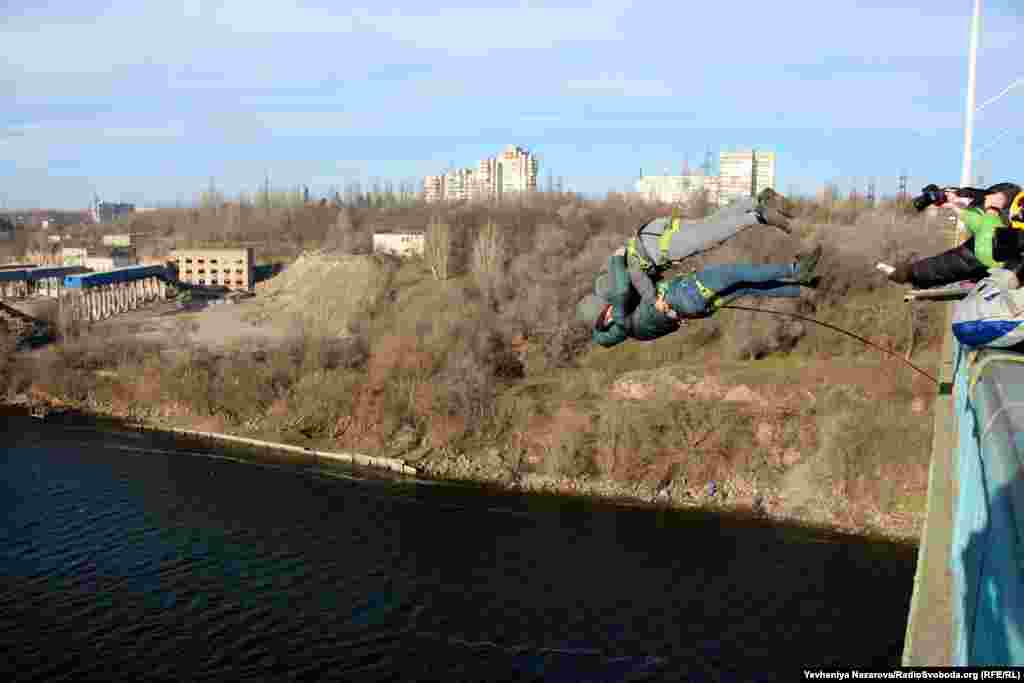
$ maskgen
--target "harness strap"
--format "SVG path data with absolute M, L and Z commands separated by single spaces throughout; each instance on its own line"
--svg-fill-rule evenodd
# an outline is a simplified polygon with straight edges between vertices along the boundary
M 693 274 L 693 280 L 699 293 L 712 308 L 719 308 L 727 303 L 728 299 L 719 297 L 716 292 L 706 286 Z
M 644 228 L 650 223 L 642 224 L 637 230 L 635 236 L 628 241 L 627 250 L 639 266 L 645 270 L 653 270 L 658 268 L 657 260 L 653 258 L 647 250 L 642 238 L 644 235 L 657 236 L 658 250 L 662 261 L 666 261 L 670 245 L 674 236 L 682 227 L 681 218 L 677 215 L 673 215 L 668 228 L 661 233 L 645 232 Z

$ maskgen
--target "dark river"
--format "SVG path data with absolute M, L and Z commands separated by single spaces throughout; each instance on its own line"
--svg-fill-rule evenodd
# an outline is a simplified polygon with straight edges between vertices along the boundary
M 916 557 L 915 548 L 701 513 L 626 508 L 575 500 L 498 493 L 468 486 L 392 480 L 339 465 L 232 451 L 81 419 L 58 424 L 0 414 L 0 507 L 0 667 L 10 669 L 2 680 L 211 680 L 472 681 L 795 680 L 805 666 L 899 665 Z

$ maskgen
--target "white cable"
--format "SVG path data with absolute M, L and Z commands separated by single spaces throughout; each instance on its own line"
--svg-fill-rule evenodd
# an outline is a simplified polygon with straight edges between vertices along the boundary
M 976 108 L 976 112 L 980 112 L 984 108 L 998 100 L 1017 86 L 1024 84 L 1024 78 L 1018 78 L 1018 79 L 1005 88 L 997 95 L 987 100 Z

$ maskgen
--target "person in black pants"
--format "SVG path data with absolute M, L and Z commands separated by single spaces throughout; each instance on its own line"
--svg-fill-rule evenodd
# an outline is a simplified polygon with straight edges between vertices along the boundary
M 920 289 L 942 286 L 965 280 L 976 281 L 988 276 L 988 268 L 975 254 L 975 241 L 972 237 L 959 245 L 937 255 L 898 265 L 888 277 L 890 281 L 900 284 L 908 284 Z M 962 188 L 946 193 L 947 201 L 938 207 L 982 208 L 988 213 L 1000 216 L 1005 224 L 1009 225 L 1007 212 L 1016 195 L 1021 192 L 1021 186 L 1011 183 L 1000 183 L 983 190 L 976 188 Z

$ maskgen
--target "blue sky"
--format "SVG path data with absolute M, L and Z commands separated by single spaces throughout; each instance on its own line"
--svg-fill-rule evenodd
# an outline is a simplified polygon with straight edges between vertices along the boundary
M 542 2 L 440 1 L 396 4 L 221 0 L 5 2 L 0 36 L 7 58 L 0 71 L 0 207 L 83 208 L 95 191 L 105 199 L 153 203 L 193 198 L 213 178 L 229 194 L 257 189 L 267 171 L 276 187 L 306 184 L 318 195 L 352 180 L 419 178 L 449 165 L 468 166 L 513 142 L 541 156 L 541 186 L 550 172 L 578 192 L 599 193 L 632 185 L 637 175 L 701 164 L 705 150 L 759 148 L 777 151 L 779 189 L 811 193 L 828 179 L 844 188 L 875 176 L 880 193 L 894 193 L 900 172 L 909 172 L 912 191 L 926 182 L 956 183 L 960 174 L 971 0 L 934 0 L 918 3 L 843 0 L 706 3 L 623 0 Z M 979 104 L 1024 75 L 1013 46 L 1024 24 L 1020 0 L 986 0 L 979 58 Z M 1012 178 L 1024 150 L 1024 133 L 1013 129 L 1024 113 L 1024 85 L 980 112 L 976 122 L 976 150 L 1003 134 L 1002 142 L 983 153 L 978 169 L 988 181 Z

